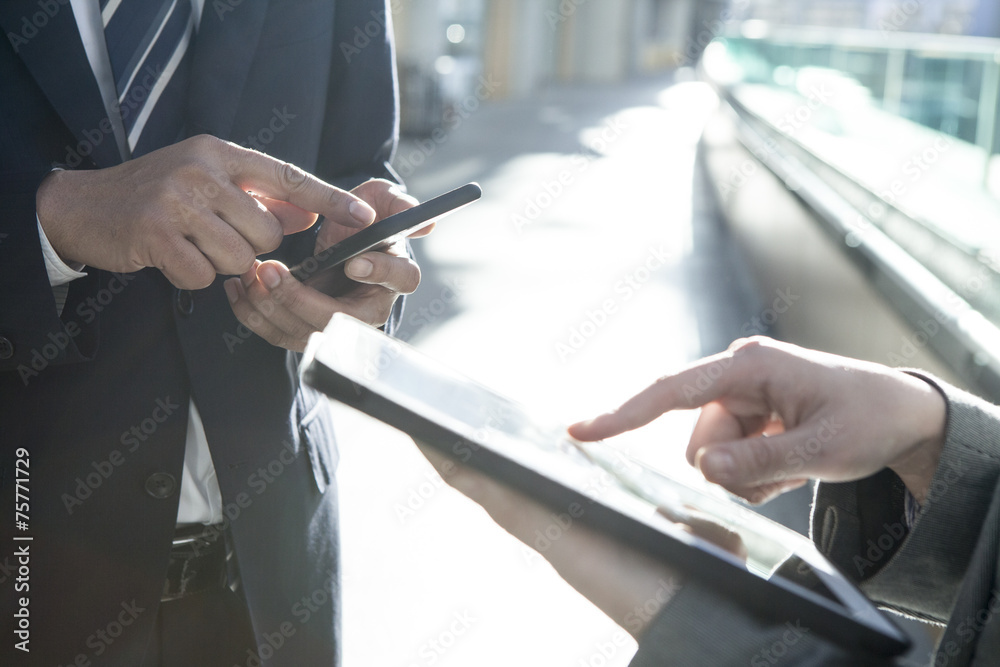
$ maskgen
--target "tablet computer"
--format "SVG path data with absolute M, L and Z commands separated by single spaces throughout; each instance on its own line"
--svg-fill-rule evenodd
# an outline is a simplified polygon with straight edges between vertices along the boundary
M 817 550 L 809 539 L 759 515 L 734 499 L 686 485 L 633 460 L 606 442 L 584 443 L 571 438 L 562 424 L 555 423 L 433 359 L 414 348 L 344 314 L 336 314 L 324 332 L 312 335 L 301 370 L 305 381 L 335 399 L 364 412 L 436 448 L 461 463 L 477 469 L 548 506 L 555 513 L 572 512 L 573 518 L 647 553 L 720 592 L 761 619 L 777 622 L 797 621 L 839 646 L 883 656 L 899 655 L 909 647 L 910 639 Z M 747 554 L 736 555 L 680 527 L 677 522 L 707 520 L 739 535 Z M 785 576 L 794 563 L 795 577 Z

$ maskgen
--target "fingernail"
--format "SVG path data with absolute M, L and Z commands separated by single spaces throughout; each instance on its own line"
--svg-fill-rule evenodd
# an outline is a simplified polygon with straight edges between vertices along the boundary
M 711 450 L 703 453 L 698 462 L 702 474 L 711 481 L 716 482 L 728 481 L 735 474 L 735 466 L 733 456 L 728 451 L 716 450 Z
M 363 202 L 357 201 L 352 201 L 349 207 L 349 210 L 351 214 L 357 221 L 367 225 L 375 219 L 376 215 L 375 211 L 370 206 Z
M 234 281 L 237 279 L 231 279 L 224 282 L 224 288 L 230 304 L 235 304 L 239 298 L 239 292 Z
M 364 278 L 370 276 L 374 268 L 372 262 L 367 259 L 359 258 L 351 262 L 348 268 L 352 276 L 359 278 Z
M 260 275 L 265 285 L 270 289 L 274 289 L 280 284 L 281 280 L 280 275 L 274 267 L 269 265 L 265 265 L 260 268 Z

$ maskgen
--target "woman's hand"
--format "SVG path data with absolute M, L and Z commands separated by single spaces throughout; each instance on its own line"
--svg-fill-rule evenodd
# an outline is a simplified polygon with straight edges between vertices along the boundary
M 708 479 L 757 504 L 803 483 L 810 478 L 839 482 L 865 478 L 887 467 L 897 473 L 918 501 L 923 502 L 943 448 L 947 404 L 937 390 L 923 380 L 888 367 L 809 350 L 757 336 L 735 342 L 726 352 L 707 358 L 674 375 L 665 376 L 614 411 L 570 427 L 571 435 L 581 440 L 599 440 L 645 425 L 668 410 L 703 408 L 687 447 L 687 457 Z

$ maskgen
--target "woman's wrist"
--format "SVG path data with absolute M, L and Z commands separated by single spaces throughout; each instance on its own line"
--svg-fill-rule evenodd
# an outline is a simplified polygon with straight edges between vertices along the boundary
M 911 393 L 909 415 L 906 419 L 912 420 L 917 435 L 914 445 L 896 461 L 890 462 L 889 467 L 898 475 L 917 502 L 921 505 L 925 502 L 932 479 L 937 469 L 944 446 L 947 417 L 947 404 L 945 398 L 934 385 L 918 376 L 907 374 L 908 383 L 914 389 Z

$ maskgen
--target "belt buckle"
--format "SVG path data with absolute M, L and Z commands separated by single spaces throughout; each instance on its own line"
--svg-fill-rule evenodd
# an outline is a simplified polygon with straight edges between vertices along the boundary
M 179 528 L 173 539 L 168 561 L 168 566 L 160 602 L 165 602 L 179 599 L 208 590 L 225 588 L 228 582 L 227 549 L 223 531 L 219 526 L 199 526 Z

